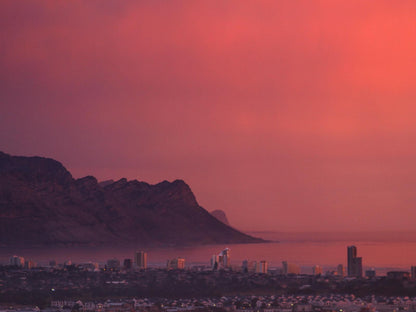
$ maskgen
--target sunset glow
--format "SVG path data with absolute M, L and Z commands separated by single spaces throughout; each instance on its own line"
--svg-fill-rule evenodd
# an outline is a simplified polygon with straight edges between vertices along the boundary
M 99 180 L 126 178 L 155 183 L 165 180 L 183 179 L 192 189 L 200 205 L 209 211 L 220 209 L 225 211 L 232 227 L 245 230 L 308 231 L 352 231 L 413 230 L 416 216 L 416 39 L 416 1 L 290 1 L 46 1 L 4 0 L 0 5 L 0 151 L 15 155 L 38 155 L 58 159 L 77 178 L 92 174 Z

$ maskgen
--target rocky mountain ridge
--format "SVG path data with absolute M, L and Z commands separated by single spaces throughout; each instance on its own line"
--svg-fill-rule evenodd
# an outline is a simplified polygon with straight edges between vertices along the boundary
M 155 185 L 135 180 L 131 181 L 124 179 L 103 184 L 99 184 L 95 178 L 90 176 L 75 180 L 60 162 L 46 158 L 13 156 L 0 152 L 0 246 L 11 246 L 102 245 L 119 245 L 166 246 L 196 244 L 239 243 L 255 243 L 264 241 L 240 232 L 220 222 L 198 204 L 189 186 L 182 179 L 171 182 L 164 181 Z

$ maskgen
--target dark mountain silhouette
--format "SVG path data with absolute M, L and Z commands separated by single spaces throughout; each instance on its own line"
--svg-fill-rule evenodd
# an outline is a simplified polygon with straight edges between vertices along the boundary
M 113 184 L 115 181 L 112 179 L 108 180 L 102 181 L 98 183 L 99 185 L 99 186 L 103 187 Z
M 229 222 L 224 211 L 220 210 L 213 210 L 215 211 L 211 211 L 211 215 L 213 216 L 223 223 L 230 226 Z
M 171 182 L 164 181 L 154 186 L 144 182 L 121 180 L 99 184 L 94 177 L 90 176 L 75 180 L 61 163 L 52 159 L 37 157 L 25 157 L 13 156 L 0 152 L 0 246 L 42 246 L 65 245 L 112 245 L 126 244 L 161 246 L 199 244 L 232 243 L 255 243 L 264 241 L 240 232 L 220 222 L 198 204 L 189 186 L 182 179 Z

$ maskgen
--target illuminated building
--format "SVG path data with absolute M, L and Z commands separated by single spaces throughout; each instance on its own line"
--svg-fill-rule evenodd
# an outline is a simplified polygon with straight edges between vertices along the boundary
M 24 265 L 25 269 L 29 269 L 29 270 L 36 267 L 36 263 L 34 261 L 30 260 L 26 260 Z
M 286 262 L 288 261 L 284 261 L 282 262 L 283 270 L 283 274 L 300 274 L 300 267 L 298 265 L 291 263 Z
M 322 274 L 322 270 L 321 266 L 317 265 L 316 265 L 312 267 L 313 275 L 320 275 Z
M 220 267 L 223 268 L 229 268 L 231 265 L 230 253 L 230 249 L 228 248 L 227 248 L 220 252 L 220 253 L 218 256 L 218 262 Z
M 176 259 L 168 260 L 167 263 L 167 268 L 170 269 L 184 269 L 185 267 L 185 259 L 183 258 L 174 258 Z
M 267 261 L 263 260 L 262 260 L 257 264 L 257 268 L 256 272 L 259 273 L 267 274 L 268 272 L 268 265 Z

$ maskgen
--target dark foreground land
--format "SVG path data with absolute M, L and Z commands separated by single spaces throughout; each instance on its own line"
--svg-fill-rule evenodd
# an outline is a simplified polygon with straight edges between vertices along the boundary
M 0 266 L 0 303 L 33 304 L 40 306 L 48 306 L 52 300 L 73 300 L 92 301 L 119 298 L 152 298 L 156 297 L 171 298 L 183 298 L 216 297 L 236 295 L 315 295 L 338 294 L 353 294 L 360 297 L 371 295 L 390 296 L 416 296 L 416 281 L 404 278 L 395 278 L 379 277 L 371 279 L 351 279 L 334 276 L 290 275 L 274 274 L 256 274 L 222 270 L 218 271 L 202 270 L 178 270 L 152 269 L 137 271 L 121 271 L 101 270 L 97 272 L 93 272 L 72 266 L 68 266 L 62 269 L 40 268 L 25 270 L 9 266 Z

